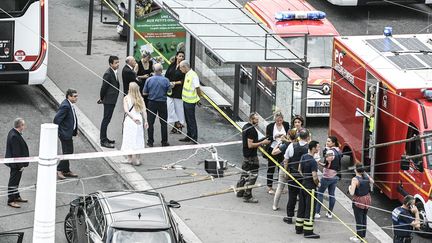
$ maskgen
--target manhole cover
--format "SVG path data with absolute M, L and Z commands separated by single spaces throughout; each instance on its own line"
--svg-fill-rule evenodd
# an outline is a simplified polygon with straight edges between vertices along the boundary
M 64 47 L 80 47 L 84 45 L 79 41 L 59 41 L 60 45 Z

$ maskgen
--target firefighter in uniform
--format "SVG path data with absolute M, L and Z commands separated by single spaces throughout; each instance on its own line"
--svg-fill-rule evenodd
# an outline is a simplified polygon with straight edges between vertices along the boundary
M 419 212 L 415 204 L 415 198 L 410 195 L 406 195 L 403 201 L 403 205 L 394 209 L 392 213 L 392 217 L 394 234 L 394 243 L 410 243 L 412 239 L 412 234 L 413 228 L 420 229 L 420 223 Z
M 308 192 L 303 189 L 301 189 L 299 197 L 299 203 L 295 227 L 297 235 L 303 233 L 305 238 L 316 239 L 320 238 L 319 235 L 314 233 L 313 230 L 314 208 L 315 194 L 316 187 L 319 185 L 319 181 L 317 172 L 318 170 L 318 164 L 314 157 L 320 150 L 319 143 L 316 141 L 310 141 L 308 145 L 309 152 L 301 157 L 299 166 L 298 171 L 302 174 L 303 178 L 301 182 Z M 312 198 L 311 193 L 313 196 Z
M 285 169 L 293 176 L 297 179 L 302 178 L 298 171 L 299 162 L 302 156 L 308 153 L 308 143 L 310 136 L 309 132 L 306 129 L 302 128 L 299 132 L 300 141 L 291 143 L 288 147 L 284 155 L 284 161 Z M 298 184 L 289 178 L 288 183 L 288 193 L 287 213 L 287 217 L 284 217 L 283 220 L 285 223 L 292 224 L 292 219 L 294 216 L 294 212 L 300 190 Z

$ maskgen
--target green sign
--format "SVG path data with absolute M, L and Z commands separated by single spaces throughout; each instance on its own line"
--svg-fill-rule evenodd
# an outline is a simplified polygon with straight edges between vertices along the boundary
M 134 55 L 137 60 L 140 60 L 142 52 L 147 52 L 151 53 L 153 59 L 159 62 L 163 63 L 165 69 L 168 65 L 167 60 L 172 61 L 177 51 L 181 50 L 185 51 L 186 32 L 182 26 L 165 11 L 161 9 L 158 5 L 152 4 L 151 1 L 137 1 L 135 12 L 135 28 L 137 32 L 149 42 L 144 41 L 136 32 L 134 36 Z

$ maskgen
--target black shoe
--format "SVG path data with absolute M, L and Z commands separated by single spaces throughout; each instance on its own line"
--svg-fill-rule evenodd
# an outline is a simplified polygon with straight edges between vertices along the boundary
M 292 218 L 293 217 L 285 217 L 283 218 L 283 222 L 284 222 L 288 224 L 292 224 L 293 223 Z
M 240 191 L 236 192 L 236 196 L 239 197 L 243 197 L 244 193 L 243 189 L 242 191 Z
M 198 144 L 197 140 L 191 140 L 190 142 L 193 144 Z
M 179 139 L 179 141 L 184 142 L 188 142 L 193 141 L 188 137 L 184 137 L 186 138 Z
M 303 234 L 304 233 L 303 230 L 304 229 L 298 230 L 296 228 L 296 234 Z
M 311 234 L 304 235 L 304 238 L 313 239 L 319 239 L 320 237 L 320 235 L 313 233 L 309 233 Z
M 115 147 L 114 144 L 107 142 L 109 141 L 103 141 L 105 142 L 101 142 L 101 146 L 103 147 L 110 148 L 114 148 Z
M 108 140 L 105 140 L 109 142 L 108 143 L 114 144 L 115 142 L 115 140 L 106 139 Z
M 153 147 L 153 143 L 146 142 L 148 143 L 146 145 L 149 147 Z
M 162 147 L 170 146 L 171 145 L 167 142 L 163 142 L 162 145 Z

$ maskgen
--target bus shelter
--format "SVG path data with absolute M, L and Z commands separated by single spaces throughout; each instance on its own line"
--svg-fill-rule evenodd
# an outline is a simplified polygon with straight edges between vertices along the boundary
M 223 84 L 232 89 L 233 101 L 233 117 L 238 117 L 240 104 L 242 78 L 245 79 L 245 74 L 250 77 L 250 82 L 247 87 L 249 96 L 246 103 L 250 103 L 250 112 L 257 110 L 257 90 L 266 91 L 265 85 L 258 80 L 259 68 L 265 67 L 273 70 L 275 79 L 278 84 L 276 92 L 278 97 L 275 105 L 286 114 L 292 116 L 292 102 L 293 97 L 292 80 L 278 71 L 277 67 L 289 68 L 303 80 L 307 80 L 308 76 L 306 57 L 299 57 L 292 52 L 285 42 L 247 12 L 234 0 L 153 0 L 158 5 L 180 24 L 187 31 L 186 50 L 192 66 L 196 69 L 198 65 L 198 50 L 213 62 L 213 66 L 220 71 L 225 64 L 234 66 L 234 70 L 232 80 Z M 304 97 L 301 111 L 302 115 L 306 115 L 306 100 Z M 303 87 L 302 94 L 306 94 L 307 82 L 303 82 Z M 221 84 L 212 84 L 219 90 Z M 201 71 L 201 76 L 206 76 Z

